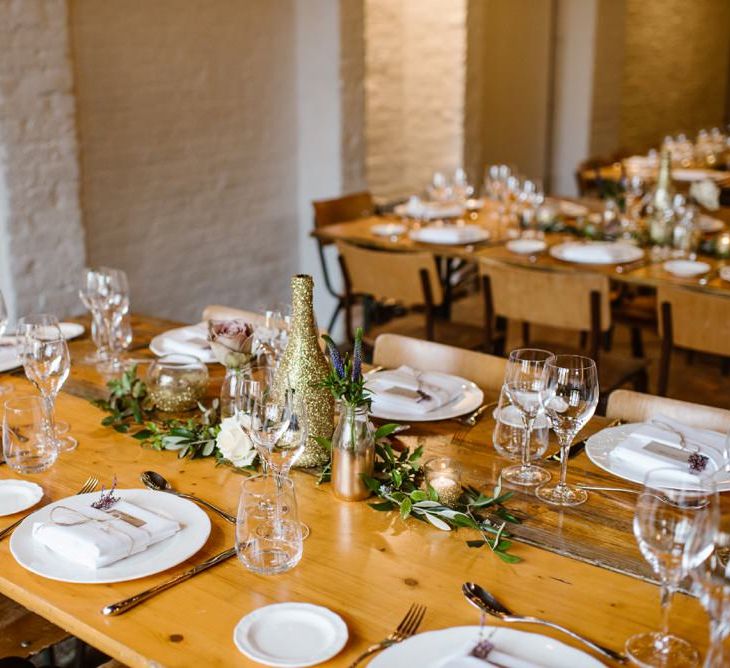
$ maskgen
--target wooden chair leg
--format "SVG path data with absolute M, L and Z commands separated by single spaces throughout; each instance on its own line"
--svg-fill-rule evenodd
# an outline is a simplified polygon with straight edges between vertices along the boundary
M 614 330 L 612 326 L 611 328 L 604 332 L 603 337 L 603 347 L 605 351 L 610 352 L 612 347 L 613 339 L 613 334 Z
M 635 376 L 633 380 L 633 387 L 635 391 L 639 392 L 644 393 L 648 392 L 648 373 L 645 368 L 638 372 Z
M 584 331 L 581 331 L 579 337 L 579 345 L 580 349 L 584 350 L 587 347 L 588 343 L 588 332 Z
M 529 347 L 530 343 L 530 324 L 526 322 L 522 322 L 522 339 L 524 347 Z
M 662 331 L 662 341 L 657 393 L 660 396 L 666 396 L 668 391 L 668 387 L 670 367 L 673 344 L 673 335 L 671 317 L 671 305 L 667 302 L 662 302 L 660 312 Z
M 351 283 L 344 259 L 340 254 L 338 259 L 342 272 L 345 286 L 344 305 L 345 313 L 346 335 L 347 339 L 350 344 L 354 344 L 354 332 L 352 320 L 352 305 L 353 297 L 351 291 Z
M 644 353 L 642 332 L 640 327 L 631 327 L 630 331 L 631 343 L 631 348 L 633 357 L 638 358 L 644 358 Z

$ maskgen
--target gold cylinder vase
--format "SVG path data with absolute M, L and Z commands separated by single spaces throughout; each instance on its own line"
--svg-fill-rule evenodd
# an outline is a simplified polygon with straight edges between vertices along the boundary
M 305 398 L 308 423 L 308 438 L 305 448 L 295 465 L 304 468 L 325 465 L 329 458 L 329 453 L 317 443 L 316 438 L 331 439 L 334 426 L 334 399 L 329 390 L 319 386 L 329 373 L 329 365 L 319 345 L 319 335 L 313 308 L 313 278 L 308 275 L 294 275 L 291 280 L 291 311 L 292 315 L 288 343 L 277 370 L 274 390 L 276 394 L 281 394 L 288 388 L 293 388 L 297 394 Z

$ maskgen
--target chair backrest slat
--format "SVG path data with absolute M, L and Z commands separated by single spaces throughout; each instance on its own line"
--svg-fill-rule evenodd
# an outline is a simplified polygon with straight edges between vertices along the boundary
M 434 305 L 440 304 L 443 299 L 443 293 L 434 257 L 428 252 L 392 252 L 370 249 L 338 241 L 337 246 L 344 263 L 350 283 L 351 294 L 362 294 L 371 295 L 379 300 L 391 299 L 408 306 L 421 305 L 425 303 L 423 286 L 420 276 L 423 270 L 427 273 Z
M 371 193 L 367 191 L 363 191 L 328 200 L 313 201 L 314 215 L 314 228 L 320 228 L 337 223 L 350 221 L 372 215 L 374 211 L 374 202 Z
M 686 288 L 662 286 L 657 289 L 657 301 L 660 317 L 660 334 L 663 335 L 661 312 L 662 304 L 667 303 L 671 306 L 672 343 L 677 346 L 730 357 L 730 297 L 712 294 Z
M 453 374 L 470 380 L 485 390 L 498 392 L 503 384 L 506 362 L 505 358 L 399 335 L 386 333 L 378 336 L 375 341 L 373 356 L 373 363 L 388 368 L 394 368 L 402 365 L 406 365 L 423 370 Z

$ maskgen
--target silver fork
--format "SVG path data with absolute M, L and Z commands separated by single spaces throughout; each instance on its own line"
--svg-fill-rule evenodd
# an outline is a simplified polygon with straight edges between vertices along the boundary
M 95 489 L 99 482 L 97 478 L 93 477 L 89 477 L 76 494 L 78 495 L 91 492 Z M 24 519 L 34 511 L 25 515 L 12 524 L 0 531 L 0 540 L 11 533 Z
M 349 668 L 354 668 L 360 664 L 363 660 L 375 653 L 400 642 L 414 635 L 418 629 L 422 621 L 426 611 L 426 606 L 416 604 L 412 604 L 396 629 L 383 640 L 369 647 L 366 651 L 356 658 Z
M 475 426 L 480 416 L 488 409 L 497 405 L 498 401 L 494 401 L 485 403 L 480 406 L 474 411 L 471 414 L 457 418 L 457 422 L 465 426 L 471 427 Z

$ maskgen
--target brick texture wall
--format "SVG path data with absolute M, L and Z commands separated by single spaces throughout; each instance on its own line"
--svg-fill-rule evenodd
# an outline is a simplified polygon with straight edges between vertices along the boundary
M 79 202 L 79 179 L 73 86 L 67 35 L 67 8 L 65 0 L 1 0 L 0 5 L 0 199 L 0 283 L 15 316 L 44 310 L 63 315 L 80 310 L 76 289 L 84 261 L 84 245 Z

